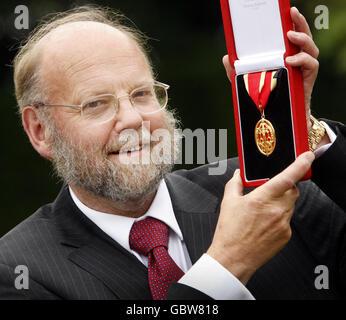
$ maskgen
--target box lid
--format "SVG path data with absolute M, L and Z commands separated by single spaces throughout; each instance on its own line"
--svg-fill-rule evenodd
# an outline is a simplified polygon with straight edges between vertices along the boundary
M 234 67 L 237 74 L 247 73 L 275 69 L 281 68 L 285 66 L 284 58 L 288 54 L 292 54 L 296 52 L 295 48 L 291 45 L 287 38 L 287 31 L 293 29 L 293 25 L 290 16 L 290 0 L 221 0 L 222 10 L 230 62 Z

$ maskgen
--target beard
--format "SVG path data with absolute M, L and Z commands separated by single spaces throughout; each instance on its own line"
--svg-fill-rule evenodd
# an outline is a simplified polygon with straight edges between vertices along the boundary
M 142 155 L 146 152 L 150 153 L 148 161 L 144 162 L 137 158 L 136 161 L 127 160 L 132 158 L 125 155 L 126 161 L 121 161 L 121 155 L 116 156 L 110 156 L 109 151 L 113 148 L 119 150 L 121 146 L 126 144 L 121 142 L 122 139 L 108 143 L 103 149 L 101 159 L 99 155 L 99 146 L 91 144 L 86 145 L 80 142 L 72 141 L 72 138 L 65 138 L 63 133 L 56 128 L 52 120 L 49 121 L 50 138 L 49 139 L 55 172 L 62 180 L 68 184 L 77 186 L 95 195 L 117 202 L 135 202 L 139 204 L 144 203 L 157 189 L 160 182 L 168 173 L 172 171 L 175 161 L 178 157 L 180 152 L 180 146 L 181 134 L 177 129 L 177 121 L 171 111 L 164 110 L 164 127 L 166 134 L 166 138 L 156 143 L 151 141 L 149 146 L 142 149 Z M 156 147 L 160 147 L 158 152 L 152 152 Z M 140 137 L 143 130 L 137 130 Z M 168 153 L 163 150 L 171 150 Z M 146 133 L 150 135 L 149 131 Z

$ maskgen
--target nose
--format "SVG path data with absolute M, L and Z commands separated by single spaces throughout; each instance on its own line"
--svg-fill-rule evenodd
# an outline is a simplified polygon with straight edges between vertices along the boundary
M 118 98 L 118 107 L 116 119 L 115 128 L 116 132 L 119 133 L 123 130 L 128 129 L 135 129 L 135 130 L 141 127 L 143 119 L 142 118 L 141 114 L 135 109 L 130 101 L 128 96 L 123 96 Z

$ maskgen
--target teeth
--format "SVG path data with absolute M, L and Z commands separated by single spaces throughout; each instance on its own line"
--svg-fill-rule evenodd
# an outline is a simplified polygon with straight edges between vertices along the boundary
M 119 153 L 125 153 L 129 152 L 138 151 L 141 149 L 141 146 L 137 146 L 130 149 L 122 150 L 119 151 Z

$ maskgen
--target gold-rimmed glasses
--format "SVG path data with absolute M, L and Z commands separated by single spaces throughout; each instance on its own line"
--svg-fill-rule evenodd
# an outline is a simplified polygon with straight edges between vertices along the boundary
M 133 107 L 141 114 L 152 114 L 164 109 L 167 105 L 168 99 L 168 95 L 167 91 L 170 85 L 155 81 L 153 83 L 141 86 L 132 90 L 129 94 L 118 96 L 111 94 L 103 94 L 87 98 L 79 105 L 78 105 L 43 103 L 36 103 L 35 107 L 46 106 L 67 107 L 80 109 L 81 114 L 81 118 L 91 121 L 99 123 L 108 121 L 116 116 L 119 106 L 119 99 L 128 97 Z

